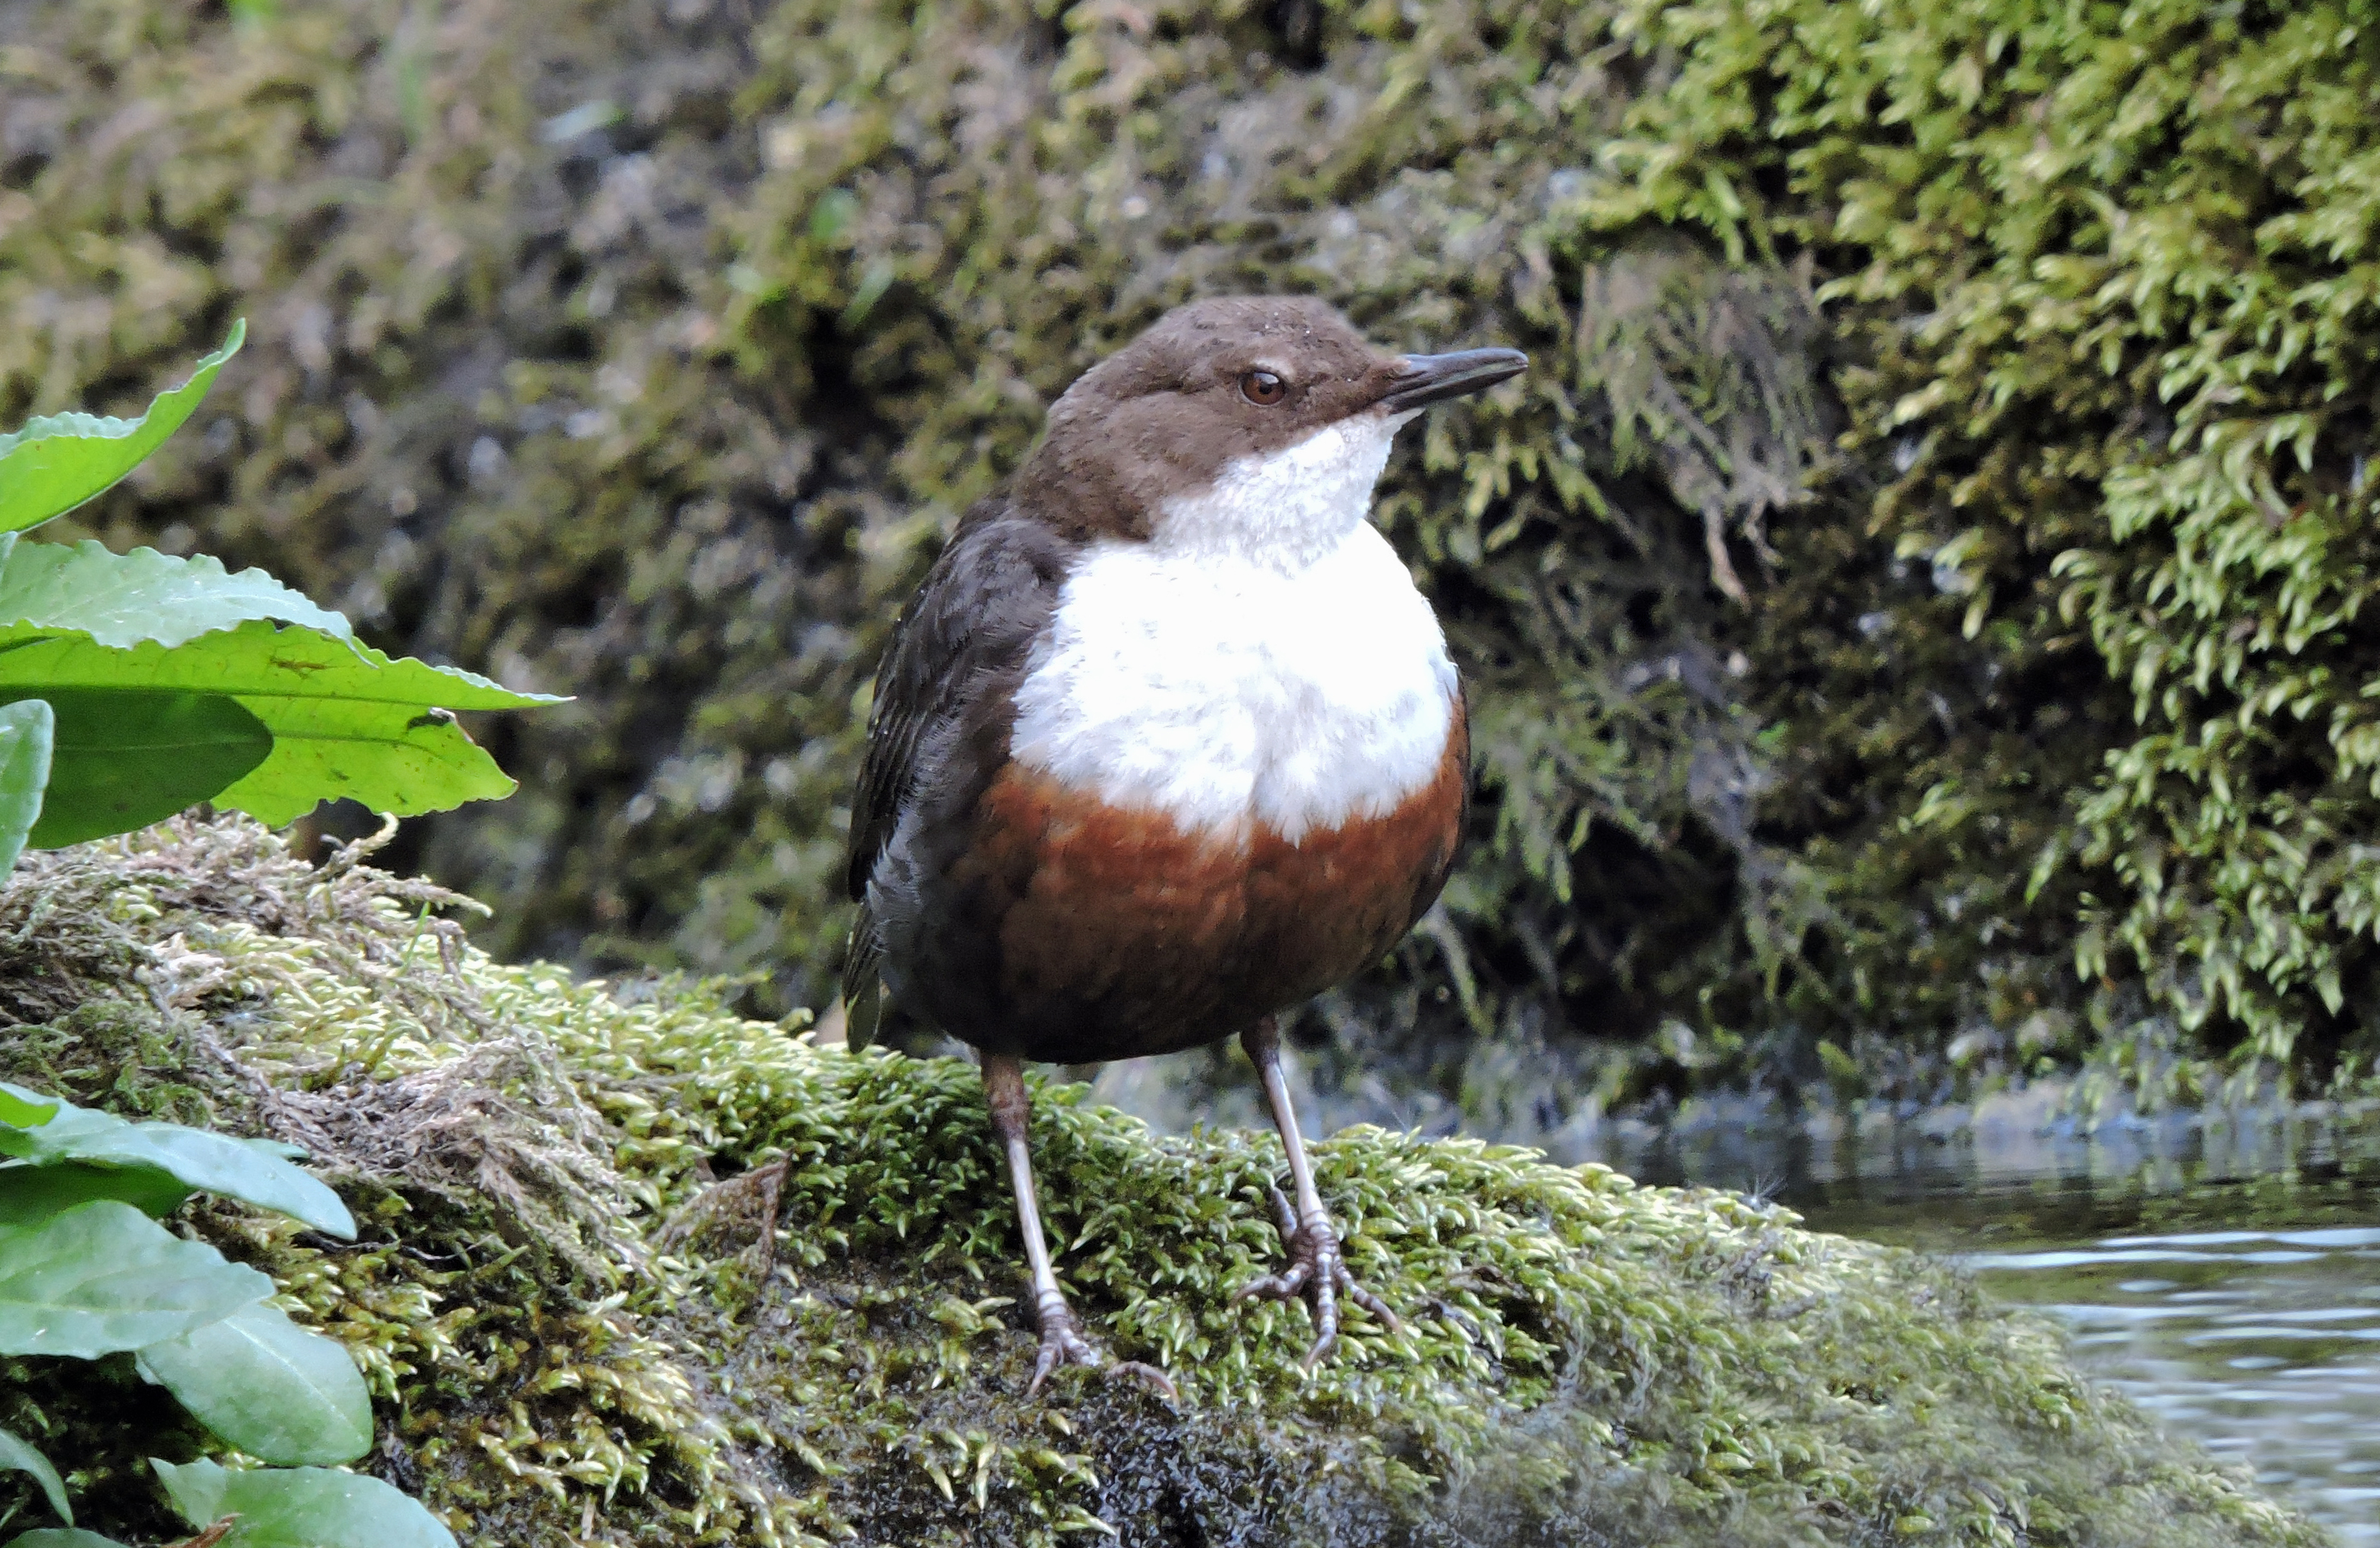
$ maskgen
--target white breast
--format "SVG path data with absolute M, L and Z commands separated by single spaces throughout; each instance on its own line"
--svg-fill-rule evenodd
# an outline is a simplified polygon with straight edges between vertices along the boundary
M 1293 555 L 1229 542 L 1106 542 L 1094 548 L 1064 585 L 1055 616 L 1017 696 L 1012 757 L 1113 804 L 1160 811 L 1185 828 L 1245 840 L 1259 822 L 1292 840 L 1358 817 L 1385 815 L 1436 776 L 1450 730 L 1458 682 L 1436 619 L 1386 540 L 1362 520 L 1357 504 L 1354 523 Z

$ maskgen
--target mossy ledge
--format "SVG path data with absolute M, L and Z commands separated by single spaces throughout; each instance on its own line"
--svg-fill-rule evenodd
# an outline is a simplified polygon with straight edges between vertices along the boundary
M 1009 1204 L 971 1069 L 961 1063 L 819 1048 L 790 1025 L 738 1019 L 698 986 L 608 986 L 488 958 L 440 916 L 467 900 L 370 869 L 359 846 L 312 867 L 252 823 L 190 821 L 26 861 L 0 900 L 0 1075 L 110 1108 L 272 1134 L 308 1146 L 364 1223 L 352 1246 L 225 1204 L 192 1210 L 182 1225 L 274 1274 L 292 1314 L 346 1341 L 372 1383 L 382 1436 L 368 1466 L 420 1496 L 470 1544 L 1173 1543 L 2310 1543 L 2317 1531 L 2074 1375 L 2045 1325 L 1993 1308 L 1949 1270 L 1903 1252 L 1799 1230 L 1791 1213 L 1718 1193 L 1638 1188 L 1603 1168 L 1557 1169 L 1516 1150 L 1349 1129 L 1316 1152 L 1359 1274 L 1407 1314 L 1402 1338 L 1360 1317 L 1340 1359 L 1307 1379 L 1301 1308 L 1232 1306 L 1229 1293 L 1276 1255 L 1261 1188 L 1281 1164 L 1275 1140 L 1235 1131 L 1165 1139 L 1062 1086 L 1040 1091 L 1035 1139 L 1063 1278 L 1110 1350 L 1170 1368 L 1184 1397 L 1172 1409 L 1137 1385 L 1072 1372 L 1033 1402 Z M 138 1459 L 188 1457 L 203 1438 L 159 1420 L 128 1372 L 27 1360 L 0 1367 L 0 1420 L 69 1465 L 86 1524 L 140 1542 L 173 1535 Z

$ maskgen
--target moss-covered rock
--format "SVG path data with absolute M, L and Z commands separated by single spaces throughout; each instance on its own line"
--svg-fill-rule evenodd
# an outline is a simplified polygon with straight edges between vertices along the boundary
M 972 1069 L 961 1063 L 819 1048 L 792 1025 L 737 1019 L 699 989 L 593 984 L 550 966 L 504 967 L 465 945 L 435 910 L 458 900 L 373 871 L 353 848 L 315 870 L 249 823 L 190 823 L 29 861 L 0 896 L 0 1075 L 112 1108 L 219 1123 L 305 1144 L 364 1223 L 353 1246 L 225 1204 L 196 1209 L 186 1225 L 275 1275 L 291 1312 L 346 1342 L 373 1386 L 382 1439 L 368 1466 L 422 1497 L 472 1543 L 1033 1542 L 1109 1533 L 1128 1543 L 2308 1543 L 2313 1530 L 2074 1375 L 2044 1324 L 1993 1309 L 1954 1273 L 1905 1253 L 1799 1230 L 1789 1213 L 1720 1193 L 1640 1188 L 1603 1168 L 1556 1169 L 1522 1152 L 1353 1129 L 1317 1147 L 1323 1189 L 1350 1230 L 1354 1266 L 1407 1317 L 1402 1336 L 1359 1319 L 1340 1358 L 1307 1378 L 1303 1309 L 1229 1300 L 1277 1251 L 1261 1191 L 1281 1163 L 1272 1138 L 1231 1130 L 1165 1139 L 1062 1086 L 1041 1090 L 1034 1135 L 1062 1278 L 1111 1351 L 1170 1368 L 1183 1402 L 1076 1371 L 1031 1402 L 1011 1209 Z M 88 1523 L 134 1536 L 167 1530 L 138 1459 L 190 1455 L 203 1440 L 138 1397 L 129 1372 L 24 1359 L 0 1383 L 0 1419 L 71 1468 Z

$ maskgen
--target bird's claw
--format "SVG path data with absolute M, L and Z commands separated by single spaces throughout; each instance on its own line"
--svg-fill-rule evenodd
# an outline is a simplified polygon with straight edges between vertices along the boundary
M 1341 1294 L 1378 1319 L 1391 1334 L 1402 1334 L 1402 1323 L 1383 1301 L 1354 1279 L 1345 1264 L 1339 1237 L 1327 1217 L 1319 1215 L 1302 1223 L 1279 1187 L 1268 1185 L 1277 1216 L 1277 1227 L 1292 1261 L 1286 1271 L 1263 1276 L 1236 1291 L 1233 1302 L 1250 1298 L 1288 1299 L 1302 1297 L 1309 1301 L 1318 1338 L 1301 1362 L 1301 1369 L 1310 1371 L 1337 1347 L 1339 1330 L 1338 1298 Z
M 1077 1365 L 1101 1372 L 1108 1380 L 1128 1377 L 1148 1383 L 1171 1403 L 1178 1402 L 1178 1391 L 1163 1371 L 1138 1361 L 1108 1362 L 1080 1333 L 1070 1311 L 1062 1302 L 1050 1302 L 1039 1308 L 1040 1342 L 1033 1375 L 1027 1388 L 1027 1398 L 1037 1395 L 1046 1380 L 1062 1365 Z
M 1179 1404 L 1179 1395 L 1174 1383 L 1163 1371 L 1154 1366 L 1136 1361 L 1121 1361 L 1106 1368 L 1105 1373 L 1111 1380 L 1128 1377 L 1144 1383 L 1162 1396 L 1169 1405 Z
M 1075 1327 L 1071 1312 L 1062 1304 L 1044 1305 L 1039 1311 L 1039 1347 L 1033 1374 L 1027 1388 L 1027 1397 L 1035 1396 L 1051 1373 L 1064 1364 L 1075 1364 L 1097 1370 L 1104 1360 Z

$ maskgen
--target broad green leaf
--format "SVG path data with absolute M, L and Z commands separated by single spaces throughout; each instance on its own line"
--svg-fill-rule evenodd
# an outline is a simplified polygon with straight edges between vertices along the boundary
M 560 701 L 550 696 L 514 692 L 476 675 L 407 659 L 394 661 L 376 651 L 301 628 L 280 629 L 260 619 L 194 638 L 176 648 L 148 642 L 128 651 L 109 650 L 79 636 L 41 639 L 6 650 L 7 628 L 0 628 L 0 699 L 81 688 L 181 689 L 234 696 L 273 732 L 274 750 L 255 770 L 213 798 L 277 827 L 311 811 L 319 800 L 346 797 L 378 811 L 409 815 L 508 794 L 515 786 L 444 711 L 528 708 Z
M 64 1481 L 55 1468 L 38 1449 L 11 1432 L 0 1428 L 0 1471 L 21 1471 L 31 1475 L 42 1490 L 54 1512 L 71 1526 L 74 1518 L 67 1495 Z
M 370 1449 L 373 1433 L 370 1397 L 361 1375 L 344 1347 L 334 1339 L 301 1328 L 276 1308 L 261 1303 L 241 1310 L 222 1320 L 139 1351 L 135 1359 L 142 1376 L 166 1389 L 216 1436 L 261 1461 L 277 1465 L 334 1464 L 355 1460 Z
M 262 723 L 237 701 L 225 695 L 178 691 L 54 689 L 30 704 L 46 703 L 55 718 L 47 791 L 28 840 L 36 848 L 54 848 L 147 826 L 215 796 L 261 763 L 273 750 L 273 738 Z
M 232 573 L 212 556 L 175 557 L 143 547 L 121 555 L 91 540 L 71 545 L 20 541 L 13 534 L 0 535 L 0 646 L 63 630 L 82 633 L 100 644 L 124 648 L 149 640 L 170 646 L 255 618 L 302 625 L 341 639 L 352 638 L 352 627 L 343 615 L 319 606 L 257 567 Z
M 0 1165 L 0 1226 L 30 1226 L 79 1204 L 109 1198 L 131 1204 L 152 1218 L 162 1218 L 180 1207 L 194 1190 L 168 1173 L 152 1165 L 104 1166 L 77 1161 L 41 1164 L 15 1162 Z
M 0 1548 L 127 1548 L 117 1541 L 85 1530 L 72 1528 L 59 1529 L 53 1528 L 37 1530 L 19 1534 Z
M 40 700 L 27 700 L 0 705 L 0 876 L 11 870 L 43 812 L 45 791 L 51 775 L 55 743 L 55 716 L 51 706 Z
M 220 1194 L 286 1214 L 325 1233 L 351 1240 L 356 1231 L 353 1216 L 333 1190 L 286 1158 L 283 1147 L 167 1123 L 132 1121 L 96 1110 L 64 1104 L 48 1124 L 29 1130 L 0 1129 L 0 1152 L 40 1164 L 73 1162 L 124 1168 L 150 1168 L 166 1173 L 189 1188 Z M 29 1098 L 35 1094 L 0 1082 L 0 1091 Z
M 179 1466 L 151 1459 L 177 1511 L 192 1525 L 201 1527 L 235 1515 L 238 1518 L 220 1548 L 457 1548 L 454 1536 L 417 1501 L 378 1479 L 318 1468 L 230 1470 L 205 1459 Z
M 0 1354 L 64 1356 L 85 1359 L 142 1347 L 181 1335 L 264 1298 L 273 1291 L 271 1279 L 252 1269 L 227 1262 L 214 1248 L 179 1238 L 128 1203 L 105 1200 L 81 1205 L 31 1227 L 0 1227 Z
M 245 322 L 236 322 L 222 348 L 201 360 L 187 384 L 157 396 L 142 417 L 129 421 L 73 412 L 31 420 L 14 434 L 0 436 L 0 532 L 13 532 L 56 516 L 105 491 L 146 457 L 193 413 L 224 364 L 237 352 L 244 339 Z
M 39 1127 L 51 1121 L 62 1104 L 54 1099 L 42 1097 L 19 1088 L 0 1084 L 0 1124 L 21 1128 Z

